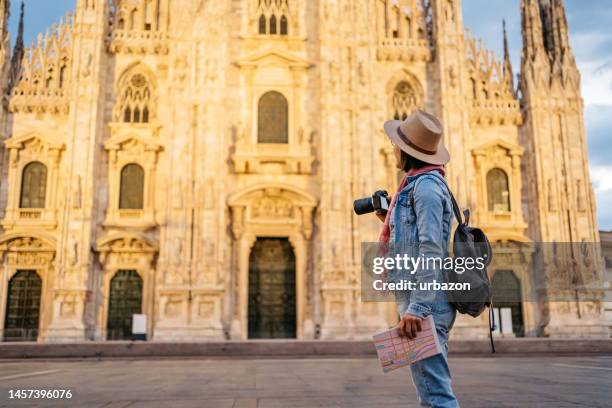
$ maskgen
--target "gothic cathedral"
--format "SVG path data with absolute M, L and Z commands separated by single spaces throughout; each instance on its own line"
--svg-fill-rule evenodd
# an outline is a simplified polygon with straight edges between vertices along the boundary
M 0 335 L 4 341 L 31 340 L 50 342 L 131 339 L 133 314 L 146 315 L 146 338 L 161 341 L 245 340 L 258 338 L 361 339 L 386 326 L 394 319 L 392 304 L 360 302 L 360 243 L 376 240 L 380 224 L 374 217 L 354 215 L 351 202 L 383 187 L 392 192 L 398 185 L 392 150 L 381 126 L 386 119 L 401 119 L 418 106 L 435 113 L 445 122 L 445 142 L 453 158 L 446 173 L 457 198 L 474 212 L 472 218 L 500 246 L 534 242 L 599 242 L 593 192 L 589 176 L 579 72 L 568 39 L 568 27 L 562 0 L 522 0 L 523 50 L 519 81 L 515 84 L 508 48 L 500 60 L 464 30 L 460 0 L 78 0 L 76 8 L 26 48 L 23 43 L 23 7 L 19 32 L 11 53 L 7 29 L 9 0 L 0 0 L 1 153 L 0 172 Z M 516 336 L 596 336 L 605 328 L 600 302 L 553 302 L 544 295 L 536 298 L 532 273 L 511 250 L 502 254 L 490 272 L 493 281 L 515 290 L 515 301 L 509 303 Z M 488 335 L 485 319 L 460 319 L 457 323 L 456 337 L 479 337 Z

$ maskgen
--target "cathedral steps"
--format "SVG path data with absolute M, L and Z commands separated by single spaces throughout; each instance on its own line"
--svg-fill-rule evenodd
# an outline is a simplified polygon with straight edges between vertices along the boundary
M 109 358 L 188 357 L 221 358 L 324 358 L 375 357 L 375 350 L 371 341 L 343 341 L 257 340 L 252 341 L 201 342 L 197 343 L 130 342 L 126 341 L 110 342 L 60 343 L 41 344 L 32 342 L 10 343 L 0 343 L 0 359 L 57 358 Z M 605 339 L 596 340 L 532 338 L 500 339 L 495 342 L 497 353 L 491 354 L 488 340 L 459 340 L 451 341 L 449 346 L 451 355 L 480 356 L 493 356 L 497 357 L 542 354 L 558 355 L 585 354 L 612 355 L 612 341 Z

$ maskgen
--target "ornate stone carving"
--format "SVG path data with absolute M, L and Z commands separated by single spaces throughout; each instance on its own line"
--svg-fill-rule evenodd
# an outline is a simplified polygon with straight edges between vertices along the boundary
M 467 52 L 466 68 L 470 79 L 470 91 L 467 96 L 473 102 L 469 113 L 472 126 L 485 127 L 505 125 L 521 126 L 522 120 L 519 103 L 515 95 L 515 91 L 512 86 L 511 73 L 504 70 L 502 62 L 497 60 L 494 54 L 485 48 L 482 42 L 468 34 L 465 41 Z
M 251 209 L 251 214 L 252 218 L 270 218 L 274 219 L 287 218 L 292 218 L 293 206 L 289 201 L 281 199 L 269 197 L 265 197 L 254 203 Z
M 25 50 L 19 80 L 15 85 L 9 98 L 9 110 L 14 113 L 47 113 L 53 115 L 68 115 L 70 106 L 70 90 L 73 49 L 73 32 L 74 18 L 68 13 L 58 24 L 54 24 L 51 31 L 44 36 L 39 34 L 35 45 Z
M 153 241 L 142 236 L 126 233 L 117 233 L 99 240 L 96 246 L 96 250 L 99 254 L 101 264 L 105 264 L 122 266 L 129 268 L 137 265 L 150 267 L 156 259 L 155 256 L 158 252 L 158 246 Z
M 297 226 L 306 239 L 310 239 L 313 229 L 312 222 L 312 211 L 316 204 L 315 200 L 300 190 L 283 185 L 263 185 L 253 187 L 244 192 L 235 193 L 228 201 L 232 214 L 232 228 L 235 237 L 239 238 L 249 223 L 271 223 L 275 226 L 282 222 L 289 226 Z M 244 212 L 248 207 L 248 212 Z

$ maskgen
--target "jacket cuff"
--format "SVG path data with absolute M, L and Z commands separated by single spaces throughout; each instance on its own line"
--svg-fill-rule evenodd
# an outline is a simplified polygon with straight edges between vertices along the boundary
M 424 318 L 431 314 L 431 309 L 430 307 L 415 303 L 410 303 L 405 313 L 405 314 L 409 314 L 418 317 Z

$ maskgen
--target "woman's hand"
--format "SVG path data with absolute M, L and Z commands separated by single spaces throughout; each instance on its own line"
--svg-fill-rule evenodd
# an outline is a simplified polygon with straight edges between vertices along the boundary
M 422 331 L 422 318 L 408 314 L 405 314 L 401 319 L 396 328 L 397 328 L 399 336 L 402 337 L 407 336 L 410 340 L 416 337 L 418 332 Z
M 384 223 L 386 218 L 386 212 L 376 211 L 376 215 L 379 220 Z

